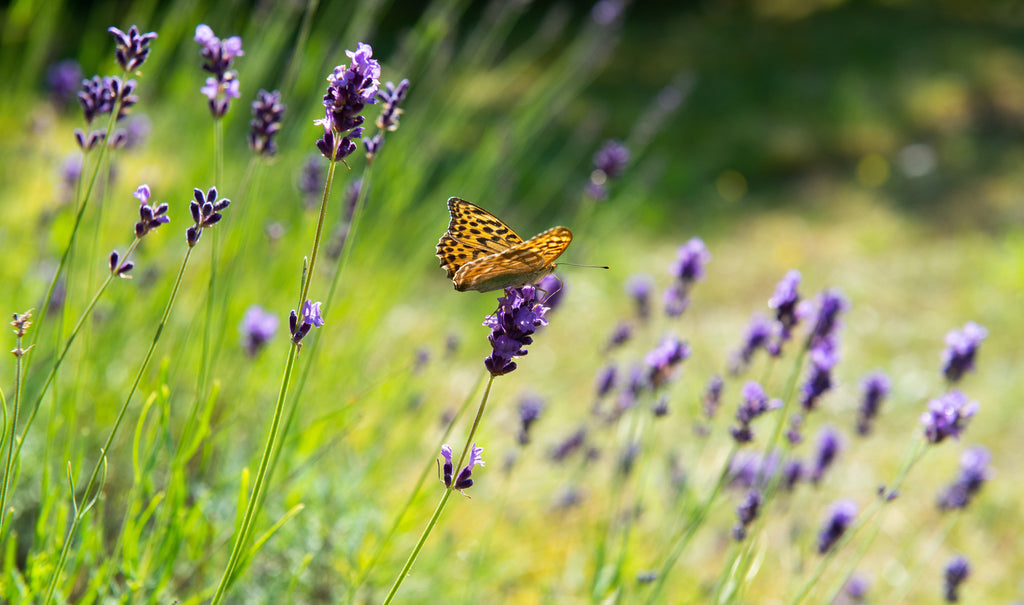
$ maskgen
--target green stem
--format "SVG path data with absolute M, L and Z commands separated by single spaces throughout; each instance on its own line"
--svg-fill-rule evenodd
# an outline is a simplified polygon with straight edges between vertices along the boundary
M 16 355 L 15 372 L 14 399 L 10 425 L 10 434 L 7 445 L 7 458 L 0 488 L 0 546 L 4 543 L 7 516 L 6 506 L 8 491 L 15 453 L 14 445 L 20 402 L 20 394 L 22 385 L 23 365 L 24 354 Z M 22 337 L 18 336 L 16 344 L 16 350 L 21 350 Z M 5 426 L 6 430 L 6 401 L 3 401 Z
M 483 414 L 495 376 L 490 374 L 481 402 L 458 463 L 453 466 L 453 476 L 452 485 L 448 486 L 428 523 L 403 567 L 399 573 L 382 605 L 389 605 L 394 598 L 397 592 L 418 556 L 428 537 L 437 523 L 454 489 L 455 481 L 462 468 L 466 458 L 473 443 L 473 439 Z
M 272 422 L 252 490 L 225 569 L 210 605 L 216 605 L 222 601 L 232 581 L 249 539 L 258 510 L 261 506 L 268 479 L 271 459 L 274 455 L 274 450 L 279 440 L 279 435 L 289 383 L 299 345 L 290 340 L 291 344 L 288 354 Z M 337 162 L 332 161 L 329 167 L 324 194 L 322 200 L 310 258 L 303 280 L 297 309 L 301 309 L 307 296 L 319 250 L 328 202 Z
M 678 538 L 670 553 L 658 574 L 658 578 L 646 602 L 650 604 L 655 602 L 665 583 L 666 579 L 672 568 L 706 517 L 711 507 L 725 483 L 729 473 L 730 464 L 738 449 L 738 445 L 734 442 L 724 462 L 716 482 L 710 494 L 697 511 L 684 533 Z
M 149 348 L 140 365 L 129 392 L 120 408 L 114 423 L 102 448 L 101 453 L 86 485 L 82 498 L 83 502 L 95 501 L 102 486 L 97 486 L 96 482 L 101 470 L 106 467 L 106 456 L 121 424 L 133 396 L 147 368 L 165 326 L 180 286 L 192 250 L 191 246 L 187 250 L 176 278 L 170 295 Z M 88 504 L 80 509 L 75 504 L 76 513 L 66 537 L 48 587 L 43 603 L 48 604 L 52 598 L 78 526 L 90 508 Z M 90 496 L 95 486 L 96 494 Z M 75 496 L 72 490 L 73 501 Z

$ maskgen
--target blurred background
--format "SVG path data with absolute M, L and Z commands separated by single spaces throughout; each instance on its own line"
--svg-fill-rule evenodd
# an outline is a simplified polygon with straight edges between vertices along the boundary
M 121 125 L 134 139 L 109 161 L 72 258 L 66 317 L 42 334 L 38 371 L 104 276 L 107 251 L 130 243 L 136 187 L 145 182 L 170 209 L 171 224 L 149 237 L 137 253 L 135 280 L 117 284 L 102 302 L 27 440 L 15 501 L 19 530 L 19 582 L 30 587 L 60 547 L 68 504 L 63 468 L 91 465 L 166 298 L 181 257 L 191 188 L 213 186 L 234 202 L 221 225 L 221 262 L 231 287 L 221 289 L 212 376 L 219 386 L 207 439 L 181 478 L 160 465 L 174 448 L 194 393 L 210 258 L 198 253 L 143 389 L 160 412 L 130 408 L 128 425 L 151 440 L 149 480 L 131 471 L 132 437 L 126 432 L 115 445 L 105 501 L 78 548 L 63 593 L 68 600 L 201 600 L 226 561 L 242 469 L 255 466 L 276 397 L 288 338 L 283 332 L 311 241 L 327 166 L 315 148 L 326 76 L 358 42 L 370 43 L 388 81 L 411 80 L 400 125 L 375 161 L 364 210 L 315 354 L 303 348 L 298 373 L 308 372 L 262 523 L 267 527 L 298 502 L 306 506 L 259 551 L 233 594 L 239 602 L 373 602 L 381 599 L 440 496 L 431 476 L 385 548 L 385 537 L 462 400 L 476 397 L 494 294 L 454 293 L 433 251 L 448 222 L 445 200 L 454 194 L 487 208 L 526 238 L 559 223 L 576 234 L 562 261 L 611 265 L 611 271 L 566 267 L 564 299 L 516 372 L 498 380 L 479 438 L 489 465 L 476 471 L 472 499 L 454 500 L 401 593 L 401 602 L 639 602 L 646 590 L 636 577 L 660 566 L 682 509 L 712 483 L 729 447 L 727 428 L 744 379 L 758 379 L 780 397 L 793 360 L 759 359 L 745 376 L 728 377 L 724 407 L 709 436 L 695 433 L 705 382 L 727 368 L 753 312 L 763 311 L 776 283 L 790 268 L 801 271 L 805 298 L 832 286 L 849 300 L 835 391 L 807 425 L 806 454 L 819 427 L 833 425 L 847 433 L 845 450 L 828 482 L 796 494 L 771 514 L 742 603 L 785 603 L 811 567 L 809 548 L 827 504 L 842 496 L 871 503 L 875 488 L 891 479 L 918 433 L 918 416 L 945 387 L 939 373 L 944 334 L 972 320 L 989 329 L 975 371 L 961 386 L 982 408 L 963 441 L 940 445 L 916 468 L 859 568 L 873 580 L 866 602 L 938 602 L 944 562 L 955 552 L 976 561 L 965 601 L 995 603 L 1024 600 L 1022 526 L 1021 338 L 1024 320 L 1024 6 L 1018 2 L 781 0 L 679 3 L 394 1 L 334 2 L 12 2 L 0 6 L 0 206 L 0 308 L 19 312 L 40 303 L 71 229 L 80 156 L 71 132 L 84 124 L 74 97 L 84 76 L 118 74 L 108 25 L 159 33 L 138 79 L 140 101 Z M 670 392 L 671 414 L 648 429 L 644 466 L 625 488 L 616 470 L 631 441 L 630 430 L 592 418 L 594 376 L 610 363 L 625 373 L 668 333 L 688 341 L 694 352 Z M 245 55 L 236 61 L 242 93 L 224 119 L 225 178 L 214 183 L 212 119 L 200 91 L 204 78 L 193 34 L 205 22 L 221 37 L 241 35 Z M 161 522 L 182 528 L 174 548 L 151 527 L 138 538 L 146 566 L 121 554 L 100 591 L 88 582 L 96 561 L 109 557 L 125 513 L 114 494 L 134 493 L 143 501 L 178 480 L 189 492 Z M 668 602 L 708 602 L 728 550 L 738 492 L 726 494 L 669 581 Z M 954 477 L 961 453 L 974 443 L 991 449 L 993 475 L 976 504 L 952 525 L 934 506 L 935 492 Z M 682 319 L 664 318 L 660 306 L 677 246 L 700 236 L 713 257 Z M 286 109 L 274 159 L 255 163 L 246 144 L 250 103 L 258 89 L 281 89 Z M 873 436 L 852 435 L 861 377 L 877 367 L 890 373 L 894 393 Z M 272 311 L 282 327 L 266 349 L 249 356 L 237 327 L 251 304 Z M 644 510 L 624 540 L 613 587 L 603 583 L 598 553 L 631 506 Z M 334 181 L 328 230 L 339 232 L 344 190 L 364 174 L 366 161 L 357 152 Z M 517 443 L 518 403 L 527 395 L 546 402 L 528 447 Z M 630 151 L 620 175 L 596 175 L 595 154 L 611 138 Z M 654 320 L 636 319 L 627 284 L 638 275 L 653 285 Z M 583 427 L 589 452 L 564 462 L 551 454 Z M 339 261 L 329 258 L 314 277 L 312 298 L 324 298 Z M 606 345 L 618 321 L 631 320 L 635 337 L 613 352 Z M 14 359 L 0 358 L 0 386 L 11 393 Z M 450 441 L 460 444 L 468 424 L 463 418 Z M 597 178 L 603 195 L 587 193 Z

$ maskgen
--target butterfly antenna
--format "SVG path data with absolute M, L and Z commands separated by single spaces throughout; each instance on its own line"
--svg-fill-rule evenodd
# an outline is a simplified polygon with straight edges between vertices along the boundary
M 559 262 L 558 265 L 561 266 L 565 265 L 569 266 L 573 266 L 587 268 L 611 269 L 609 266 L 603 266 L 585 265 L 563 262 Z

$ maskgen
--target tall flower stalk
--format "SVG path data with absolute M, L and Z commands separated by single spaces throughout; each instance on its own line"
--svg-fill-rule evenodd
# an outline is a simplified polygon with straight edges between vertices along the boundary
M 346 51 L 351 61 L 349 65 L 338 65 L 328 79 L 329 85 L 323 100 L 325 117 L 314 121 L 324 129 L 323 137 L 317 141 L 317 147 L 330 162 L 310 255 L 304 265 L 299 300 L 296 309 L 301 309 L 301 315 L 293 309 L 290 320 L 290 329 L 292 336 L 273 416 L 252 489 L 225 568 L 212 600 L 212 605 L 222 602 L 239 569 L 243 554 L 249 542 L 271 473 L 275 452 L 282 438 L 281 429 L 292 371 L 303 340 L 312 327 L 321 327 L 324 321 L 320 314 L 320 303 L 313 303 L 307 298 L 319 255 L 327 207 L 337 165 L 355 150 L 353 139 L 361 136 L 364 117 L 360 113 L 366 104 L 374 103 L 379 86 L 380 65 L 372 56 L 372 47 L 359 42 L 356 52 Z

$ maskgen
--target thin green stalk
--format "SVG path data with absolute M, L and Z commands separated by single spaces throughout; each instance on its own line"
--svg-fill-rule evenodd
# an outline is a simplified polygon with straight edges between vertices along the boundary
M 202 344 L 202 351 L 198 379 L 196 401 L 202 400 L 209 379 L 211 338 L 211 334 L 214 324 L 215 288 L 217 277 L 219 243 L 220 245 L 219 230 L 214 230 L 212 244 L 210 248 L 210 270 L 206 301 L 206 313 Z M 214 119 L 214 149 L 213 153 L 215 170 L 214 180 L 215 186 L 222 188 L 223 168 L 223 123 L 221 119 Z
M 927 442 L 922 439 L 916 439 L 912 448 L 905 461 L 903 466 L 890 486 L 886 486 L 885 493 L 880 494 L 871 508 L 850 527 L 830 550 L 822 557 L 808 581 L 804 584 L 790 603 L 796 605 L 802 602 L 824 572 L 828 564 L 835 555 L 839 551 L 854 538 L 859 531 L 891 500 L 887 495 L 897 493 L 910 470 L 923 456 L 926 451 Z
M 15 455 L 14 448 L 14 443 L 20 404 L 20 397 L 22 384 L 24 352 L 21 347 L 23 337 L 20 330 L 16 340 L 15 357 L 16 357 L 15 372 L 14 399 L 10 424 L 10 436 L 7 443 L 7 458 L 0 488 L 0 544 L 3 544 L 5 535 L 7 514 L 6 509 L 8 490 Z M 5 430 L 7 425 L 6 404 L 6 399 L 3 403 L 4 411 L 4 422 Z
M 730 464 L 738 449 L 738 445 L 734 442 L 723 465 L 716 482 L 710 494 L 697 511 L 684 533 L 678 538 L 665 562 L 659 572 L 658 577 L 646 602 L 649 604 L 654 603 L 659 595 L 672 568 L 706 517 L 711 507 L 725 483 L 727 478 Z
M 237 566 L 241 560 L 254 524 L 255 517 L 262 504 L 263 493 L 267 486 L 270 464 L 276 446 L 279 440 L 279 433 L 289 384 L 299 344 L 292 342 L 289 351 L 270 429 L 252 490 L 225 569 L 210 605 L 216 605 L 221 602 L 234 577 Z M 297 309 L 301 309 L 303 303 L 306 299 L 318 256 L 327 206 L 336 168 L 337 161 L 330 163 L 309 262 L 303 280 Z
M 105 471 L 107 463 L 107 454 L 121 424 L 133 396 L 147 368 L 165 326 L 180 286 L 192 249 L 188 247 L 152 341 L 142 361 L 128 394 L 120 408 L 113 425 L 101 450 L 101 454 L 96 463 L 84 490 L 82 500 L 88 504 L 80 508 L 75 501 L 74 486 L 72 482 L 72 498 L 76 513 L 67 534 L 49 584 L 43 603 L 47 605 L 51 600 L 71 546 L 75 534 L 81 522 L 93 503 L 99 495 L 102 485 L 96 485 L 101 469 Z M 95 487 L 95 495 L 91 495 Z
M 93 191 L 107 148 L 118 114 L 121 108 L 121 100 L 118 98 L 110 115 L 103 142 L 100 147 L 97 159 L 85 194 L 78 202 L 71 233 L 56 270 L 48 286 L 46 294 L 36 319 L 37 328 L 33 335 L 31 343 L 27 350 L 24 370 L 27 374 L 30 365 L 33 348 L 37 342 L 41 326 L 51 302 L 58 281 L 67 263 L 79 229 L 85 209 Z M 123 82 L 128 72 L 123 72 L 121 78 Z M 83 169 L 85 162 L 85 154 L 83 154 Z
M 455 488 L 456 479 L 462 468 L 473 442 L 474 437 L 484 411 L 495 376 L 492 373 L 489 377 L 481 402 L 458 463 L 453 466 L 453 477 L 452 484 L 447 487 L 442 498 L 402 569 L 396 578 L 382 605 L 388 605 L 394 598 L 397 592 L 418 556 L 427 539 L 440 517 L 446 504 Z
M 301 63 L 308 40 L 314 16 L 318 7 L 319 0 L 309 0 L 300 27 L 296 42 L 293 48 L 293 52 L 289 59 L 282 82 L 281 91 L 284 96 L 289 97 L 293 91 L 294 83 L 298 73 L 298 67 Z
M 379 545 L 367 564 L 363 567 L 355 582 L 350 586 L 347 602 L 352 602 L 357 592 L 367 578 L 393 537 L 426 480 L 431 469 L 435 468 L 434 460 L 428 460 L 425 465 L 414 487 L 393 521 L 389 531 Z M 442 445 L 447 440 L 453 429 L 467 409 L 472 400 L 472 396 L 479 388 L 482 379 L 470 391 L 446 428 L 440 440 Z

